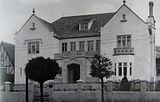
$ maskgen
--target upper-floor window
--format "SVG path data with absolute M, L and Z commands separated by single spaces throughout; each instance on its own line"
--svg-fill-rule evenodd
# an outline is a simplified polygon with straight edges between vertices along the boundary
M 36 42 L 28 42 L 28 54 L 36 54 L 40 52 L 39 49 L 40 51 L 39 47 L 40 45 L 39 41 L 34 41 Z
M 62 43 L 62 52 L 68 51 L 67 50 L 67 43 L 65 42 L 66 43 Z
M 86 23 L 80 23 L 79 26 L 79 30 L 88 30 L 88 23 L 84 22 Z
M 100 51 L 100 40 L 96 40 L 96 51 Z
M 89 40 L 91 41 L 88 41 L 88 51 L 93 51 L 93 40 Z
M 79 44 L 79 49 L 80 51 L 84 51 L 85 42 L 84 41 L 80 41 Z
M 69 50 L 74 51 L 76 50 L 76 42 L 72 42 L 71 41 L 70 46 L 71 49 Z
M 117 35 L 117 46 L 118 48 L 122 48 L 131 47 L 131 35 Z

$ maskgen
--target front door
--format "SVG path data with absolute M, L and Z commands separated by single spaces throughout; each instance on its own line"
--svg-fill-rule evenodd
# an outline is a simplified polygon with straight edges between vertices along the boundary
M 78 80 L 80 79 L 80 65 L 78 64 L 71 64 L 67 66 L 68 68 L 68 82 L 73 83 L 74 83 Z

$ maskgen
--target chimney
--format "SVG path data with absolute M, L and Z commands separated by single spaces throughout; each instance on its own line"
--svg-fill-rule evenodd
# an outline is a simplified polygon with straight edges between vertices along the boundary
M 149 16 L 153 16 L 153 8 L 154 4 L 153 1 L 150 1 L 149 4 Z

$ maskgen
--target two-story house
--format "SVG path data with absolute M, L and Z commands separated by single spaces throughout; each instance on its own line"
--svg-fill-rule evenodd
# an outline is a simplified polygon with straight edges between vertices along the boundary
M 35 11 L 33 9 L 33 14 L 18 32 L 15 38 L 15 83 L 25 83 L 25 76 L 24 69 L 27 62 L 31 59 L 38 56 L 49 57 L 57 60 L 62 68 L 61 74 L 56 78 L 61 82 L 75 82 L 78 80 L 82 80 L 85 82 L 90 82 L 97 81 L 97 79 L 93 78 L 89 75 L 90 71 L 90 59 L 96 54 L 100 54 L 105 56 L 111 59 L 115 73 L 116 74 L 109 79 L 116 80 L 121 80 L 125 75 L 130 80 L 137 79 L 150 81 L 154 81 L 156 76 L 155 57 L 155 22 L 153 14 L 153 2 L 149 2 L 149 14 L 148 18 L 146 22 L 144 21 L 124 3 L 126 2 L 124 0 L 122 5 L 116 12 L 99 14 L 83 15 L 62 17 L 59 19 L 51 23 L 48 22 L 35 15 Z

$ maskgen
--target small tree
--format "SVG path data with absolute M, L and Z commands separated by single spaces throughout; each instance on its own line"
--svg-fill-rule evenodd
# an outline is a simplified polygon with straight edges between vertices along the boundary
M 37 81 L 40 85 L 41 101 L 42 102 L 43 102 L 43 83 L 48 80 L 55 79 L 55 77 L 59 71 L 60 69 L 60 68 L 57 62 L 55 62 L 57 61 L 49 58 L 45 59 L 44 57 L 36 57 L 38 58 L 33 58 L 31 61 L 30 59 L 25 68 L 26 77 L 27 75 L 29 79 L 35 81 Z
M 104 92 L 103 87 L 104 79 L 103 81 L 104 77 L 108 78 L 112 75 L 113 75 L 112 67 L 112 63 L 111 63 L 110 59 L 107 58 L 103 56 L 99 55 L 95 55 L 91 60 L 91 71 L 90 75 L 93 77 L 96 77 L 100 79 L 101 81 L 101 94 L 102 100 L 101 98 L 102 102 L 104 102 Z

